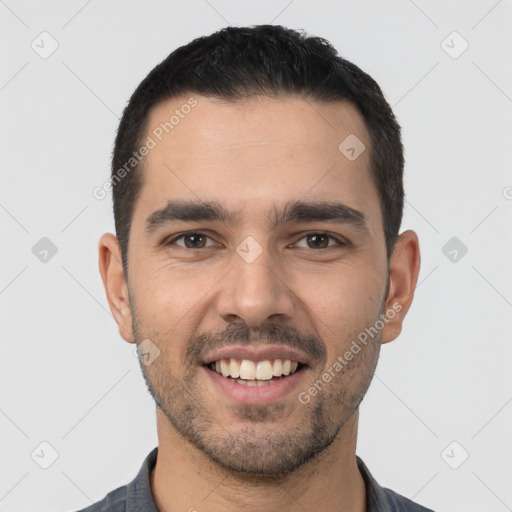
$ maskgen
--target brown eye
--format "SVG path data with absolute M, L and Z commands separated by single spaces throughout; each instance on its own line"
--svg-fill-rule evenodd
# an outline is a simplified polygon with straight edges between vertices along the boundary
M 201 248 L 205 246 L 207 237 L 201 234 L 194 233 L 190 234 L 182 235 L 185 243 L 185 246 L 189 248 Z
M 194 232 L 187 232 L 189 233 L 184 233 L 172 239 L 165 243 L 166 246 L 172 246 L 174 245 L 186 249 L 198 249 L 205 248 L 210 246 L 215 245 L 209 236 L 202 233 Z
M 317 249 L 326 249 L 336 245 L 341 247 L 347 245 L 341 240 L 339 240 L 333 236 L 326 233 L 316 232 L 318 233 L 310 233 L 302 237 L 299 241 L 295 246 L 303 248 L 316 250 Z
M 330 236 L 323 234 L 310 234 L 305 238 L 307 238 L 307 242 L 309 247 L 314 249 L 315 248 L 324 248 L 328 246 Z

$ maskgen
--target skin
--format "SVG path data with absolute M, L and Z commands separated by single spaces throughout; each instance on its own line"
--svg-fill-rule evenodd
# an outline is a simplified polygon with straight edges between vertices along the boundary
M 150 480 L 157 507 L 164 512 L 195 510 L 202 512 L 224 511 L 365 511 L 365 487 L 355 461 L 359 405 L 373 377 L 381 345 L 397 338 L 412 301 L 420 267 L 419 237 L 412 230 L 401 233 L 388 265 L 378 193 L 369 173 L 370 138 L 357 109 L 344 102 L 325 103 L 295 98 L 254 98 L 234 103 L 193 95 L 199 104 L 146 156 L 144 182 L 134 210 L 128 250 L 128 279 L 124 276 L 118 242 L 113 234 L 104 234 L 99 241 L 99 265 L 109 304 L 122 336 L 130 344 L 149 339 L 161 352 L 150 365 L 140 364 L 148 387 L 157 404 L 158 459 Z M 312 358 L 299 386 L 277 403 L 256 406 L 233 403 L 211 384 L 200 362 L 206 351 L 244 341 L 254 346 L 268 341 L 302 349 Z M 291 200 L 341 202 L 364 213 L 367 224 L 366 232 L 351 224 L 312 220 L 273 226 L 268 215 Z M 236 214 L 237 224 L 212 221 L 166 223 L 150 234 L 145 232 L 145 218 L 174 199 L 217 201 Z M 305 405 L 297 399 L 347 351 L 357 336 L 398 303 L 401 307 L 370 342 Z M 150 111 L 148 134 L 189 99 L 185 97 L 164 101 Z M 337 147 L 351 133 L 365 143 L 366 149 L 355 161 L 349 161 Z M 263 252 L 249 264 L 235 250 L 248 235 L 255 239 Z M 210 238 L 186 239 L 200 247 L 191 253 L 183 238 L 171 242 L 183 232 L 198 230 Z M 306 236 L 324 231 L 344 242 L 321 238 L 327 247 Z

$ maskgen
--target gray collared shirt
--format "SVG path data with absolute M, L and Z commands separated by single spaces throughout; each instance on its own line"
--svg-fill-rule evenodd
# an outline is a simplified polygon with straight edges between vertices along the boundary
M 139 472 L 133 481 L 108 493 L 102 500 L 87 507 L 77 512 L 159 512 L 155 504 L 150 483 L 150 475 L 156 463 L 158 447 L 155 447 L 145 459 Z M 372 476 L 367 467 L 360 458 L 356 457 L 358 467 L 366 485 L 366 494 L 367 512 L 434 512 L 388 489 L 381 487 Z

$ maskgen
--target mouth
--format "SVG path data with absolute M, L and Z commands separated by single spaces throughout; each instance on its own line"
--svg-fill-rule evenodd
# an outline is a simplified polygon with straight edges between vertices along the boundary
M 284 400 L 292 400 L 291 395 L 296 392 L 298 387 L 305 388 L 309 384 L 312 360 L 308 355 L 299 350 L 287 346 L 255 344 L 251 346 L 227 346 L 211 352 L 205 355 L 202 361 L 203 374 L 206 379 L 208 392 L 213 394 L 216 400 L 218 397 L 242 405 L 267 405 Z
M 261 361 L 255 361 L 248 359 L 228 358 L 224 358 L 202 365 L 208 370 L 239 385 L 246 386 L 256 386 L 258 387 L 272 385 L 289 378 L 305 369 L 307 365 L 298 361 L 294 361 L 290 359 L 269 359 Z
M 219 397 L 240 405 L 267 405 L 274 404 L 286 399 L 295 402 L 292 397 L 294 393 L 298 393 L 297 388 L 305 389 L 310 379 L 308 376 L 310 368 L 305 364 L 290 360 L 272 359 L 260 361 L 232 359 L 222 359 L 202 365 L 203 374 L 206 379 L 208 391 L 213 394 L 215 402 Z

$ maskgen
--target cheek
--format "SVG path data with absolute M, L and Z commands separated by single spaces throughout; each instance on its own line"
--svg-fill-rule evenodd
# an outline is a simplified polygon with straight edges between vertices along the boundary
M 375 273 L 372 269 L 363 269 L 347 266 L 341 269 L 330 270 L 320 273 L 304 275 L 300 276 L 300 284 L 297 289 L 297 293 L 307 305 L 309 309 L 317 314 L 329 324 L 333 322 L 349 323 L 367 318 L 377 311 L 384 290 Z
M 140 339 L 148 338 L 158 345 L 167 364 L 173 365 L 175 374 L 183 364 L 183 358 L 189 338 L 196 333 L 203 319 L 207 317 L 208 309 L 211 305 L 211 298 L 215 291 L 215 286 L 219 279 L 219 273 L 214 272 L 178 269 L 161 266 L 145 274 L 141 271 L 137 286 L 135 296 L 137 320 Z
M 345 268 L 342 270 L 325 272 L 325 274 L 307 275 L 302 276 L 299 296 L 307 309 L 307 313 L 326 344 L 330 356 L 335 357 L 345 350 L 346 346 L 366 327 L 373 323 L 379 312 L 380 303 L 384 290 L 370 270 L 366 272 L 352 268 Z
M 188 316 L 194 316 L 201 303 L 208 297 L 208 291 L 213 288 L 216 281 L 214 272 L 194 271 L 189 268 L 185 269 L 170 268 L 166 266 L 155 269 L 153 264 L 152 271 L 141 275 L 138 281 L 137 298 L 138 311 L 141 316 L 160 325 L 171 325 L 183 320 Z

